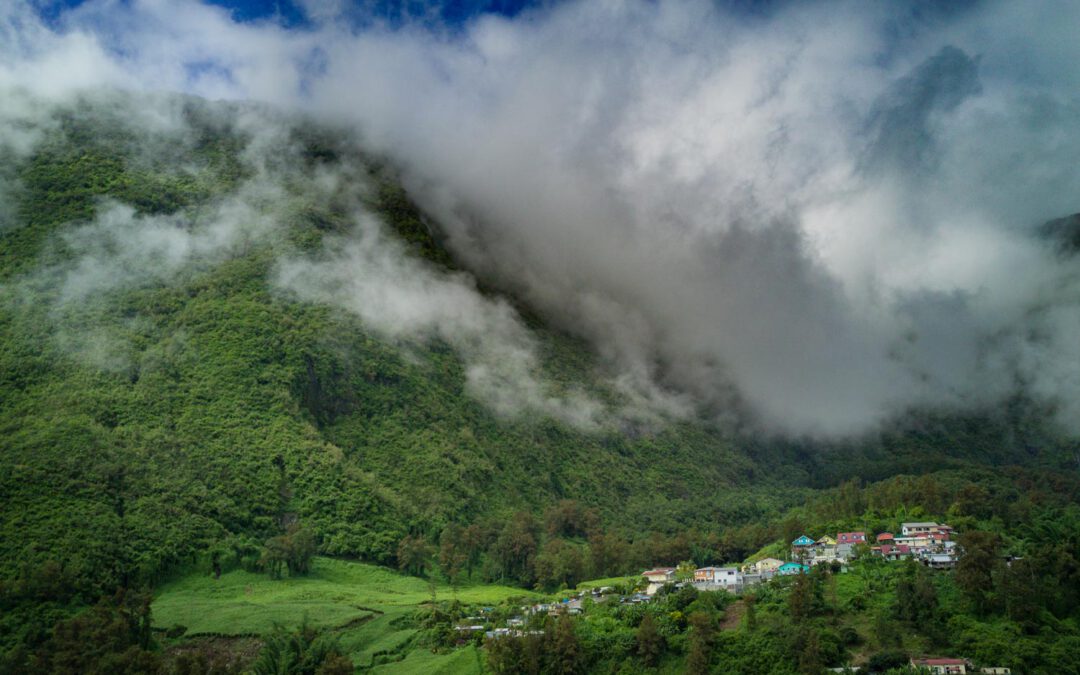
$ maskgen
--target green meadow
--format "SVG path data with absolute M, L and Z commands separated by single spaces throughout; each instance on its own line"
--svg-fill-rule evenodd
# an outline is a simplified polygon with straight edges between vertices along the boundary
M 201 635 L 236 636 L 267 634 L 276 624 L 291 630 L 304 624 L 336 635 L 343 649 L 357 665 L 371 665 L 376 656 L 408 654 L 404 660 L 387 664 L 395 672 L 455 673 L 476 671 L 479 667 L 476 650 L 470 648 L 439 655 L 423 649 L 412 651 L 409 644 L 417 632 L 411 617 L 423 603 L 457 600 L 466 605 L 495 605 L 515 597 L 529 603 L 544 596 L 517 588 L 495 585 L 466 585 L 455 588 L 443 582 L 430 582 L 375 565 L 316 557 L 312 572 L 306 576 L 273 580 L 266 575 L 239 570 L 229 571 L 217 579 L 205 573 L 193 574 L 162 586 L 151 607 L 155 628 L 168 630 L 182 625 L 186 630 L 182 639 Z

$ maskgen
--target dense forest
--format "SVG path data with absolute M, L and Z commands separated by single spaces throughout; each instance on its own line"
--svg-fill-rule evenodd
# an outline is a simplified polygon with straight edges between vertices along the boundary
M 915 410 L 874 435 L 840 443 L 759 435 L 705 411 L 691 418 L 637 412 L 585 340 L 560 330 L 503 291 L 495 279 L 473 278 L 441 242 L 439 227 L 411 202 L 392 162 L 366 153 L 355 134 L 252 105 L 110 92 L 55 105 L 22 94 L 29 115 L 15 126 L 29 142 L 0 145 L 0 624 L 2 670 L 17 672 L 145 672 L 166 668 L 150 627 L 150 597 L 161 583 L 185 574 L 256 570 L 279 576 L 304 575 L 314 554 L 396 567 L 412 575 L 467 582 L 498 582 L 552 593 L 591 578 L 629 575 L 656 564 L 741 562 L 800 533 L 891 526 L 910 514 L 946 517 L 988 561 L 970 577 L 865 562 L 849 577 L 814 574 L 739 600 L 745 630 L 721 633 L 717 627 L 735 600 L 676 591 L 646 608 L 600 610 L 553 624 L 544 634 L 566 648 L 507 642 L 487 651 L 495 672 L 635 672 L 651 666 L 705 672 L 816 672 L 857 655 L 953 648 L 1027 672 L 1079 672 L 1080 528 L 1077 444 L 1057 434 L 1045 411 L 1019 396 L 1006 409 L 959 414 Z M 388 277 L 413 272 L 432 283 L 466 283 L 522 322 L 540 359 L 527 367 L 550 399 L 579 397 L 619 412 L 588 426 L 550 415 L 501 410 L 475 393 L 476 365 L 453 335 L 396 333 L 331 300 L 341 280 L 297 281 L 334 265 L 342 249 L 378 246 L 358 270 L 395 262 Z M 291 672 L 352 672 L 340 650 L 311 631 L 266 637 L 262 660 L 302 643 L 314 661 Z M 438 636 L 457 610 L 432 605 L 421 622 L 433 649 L 453 648 Z M 211 667 L 183 660 L 167 666 L 185 673 Z M 928 600 L 917 607 L 905 605 L 906 587 Z M 553 652 L 568 654 L 566 663 L 535 660 Z

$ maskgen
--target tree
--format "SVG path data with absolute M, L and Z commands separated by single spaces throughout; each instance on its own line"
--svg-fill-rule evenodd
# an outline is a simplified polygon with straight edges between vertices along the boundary
M 480 564 L 481 558 L 487 539 L 484 528 L 476 524 L 472 524 L 465 528 L 463 532 L 463 546 L 466 557 L 465 567 L 467 576 L 471 578 L 475 567 Z
M 584 575 L 585 563 L 580 548 L 560 539 L 552 539 L 545 544 L 542 550 L 535 560 L 534 569 L 538 584 L 549 589 L 556 589 L 562 587 L 573 587 Z
M 643 617 L 636 633 L 636 645 L 638 654 L 646 667 L 656 667 L 665 647 L 665 639 L 659 632 L 652 614 L 647 612 Z
M 297 631 L 290 633 L 277 625 L 267 638 L 263 647 L 252 667 L 252 674 L 257 675 L 339 675 L 353 670 L 352 663 L 345 657 L 336 641 L 326 636 L 320 636 L 317 631 L 309 626 L 305 621 Z
M 463 568 L 467 564 L 469 555 L 466 546 L 464 528 L 454 523 L 449 523 L 443 530 L 440 536 L 439 561 L 440 568 L 449 581 L 456 582 Z
M 415 576 L 425 576 L 431 554 L 431 548 L 424 537 L 408 535 L 400 541 L 397 551 L 398 568 Z
M 485 651 L 487 655 L 487 664 L 493 673 L 500 675 L 539 675 L 542 670 L 544 656 L 548 649 L 543 636 L 529 634 L 521 637 L 502 636 L 491 638 L 485 641 Z
M 1036 632 L 1042 596 L 1040 592 L 1041 579 L 1035 570 L 1035 565 L 1029 558 L 1014 560 L 1002 570 L 1000 577 L 1000 594 L 1004 603 L 1005 612 L 1009 619 L 1018 623 L 1029 632 Z
M 745 625 L 748 631 L 753 631 L 757 628 L 756 607 L 756 596 L 752 594 L 747 594 L 744 598 L 745 612 L 744 617 Z
M 150 650 L 151 644 L 150 595 L 122 589 L 111 599 L 104 599 L 95 606 L 54 626 L 50 637 L 36 654 L 27 656 L 32 662 L 27 672 L 85 673 L 156 673 L 162 670 L 160 655 Z
M 545 511 L 544 518 L 545 525 L 548 535 L 554 537 L 585 537 L 597 531 L 599 523 L 599 517 L 595 509 L 586 509 L 576 500 L 562 499 Z
M 986 615 L 993 607 L 995 599 L 993 593 L 995 576 L 1001 564 L 998 555 L 1001 542 L 997 533 L 981 531 L 972 531 L 959 536 L 958 542 L 964 552 L 957 562 L 955 580 L 957 585 L 978 614 Z
M 799 622 L 804 620 L 821 612 L 824 605 L 821 577 L 821 573 L 816 569 L 809 573 L 796 575 L 788 597 L 788 604 L 790 615 L 794 621 Z
M 262 553 L 258 561 L 258 565 L 267 571 L 271 578 L 276 579 L 282 577 L 282 571 L 288 558 L 287 544 L 285 536 L 277 536 L 266 541 L 263 548 Z
M 589 567 L 594 578 L 609 576 L 619 574 L 625 570 L 628 553 L 628 546 L 625 541 L 616 535 L 599 533 L 594 533 L 589 539 Z
M 709 672 L 709 666 L 711 661 L 714 632 L 713 618 L 704 612 L 692 612 L 688 618 L 689 628 L 689 649 L 686 672 L 692 675 L 704 675 Z
M 534 579 L 533 565 L 538 546 L 538 528 L 531 514 L 524 512 L 518 512 L 507 522 L 492 547 L 490 554 L 499 568 L 500 573 L 504 579 L 511 579 L 530 586 Z
M 871 656 L 867 664 L 867 670 L 871 673 L 883 673 L 895 669 L 905 669 L 909 664 L 909 658 L 905 652 L 897 650 L 879 652 Z
M 287 549 L 288 555 L 286 561 L 290 576 L 304 575 L 310 572 L 312 561 L 317 550 L 317 544 L 313 533 L 297 524 L 289 525 L 287 536 Z
M 271 538 L 265 543 L 262 554 L 258 562 L 260 566 L 267 570 L 272 578 L 280 578 L 284 567 L 292 577 L 309 573 L 312 561 L 317 550 L 316 542 L 313 534 L 298 524 L 291 524 L 284 535 Z
M 549 652 L 551 668 L 551 672 L 561 675 L 572 675 L 585 672 L 584 655 L 576 633 L 573 619 L 567 614 L 563 614 L 556 620 Z
M 797 660 L 800 673 L 808 675 L 819 675 L 823 667 L 819 636 L 815 629 L 804 626 L 800 631 L 796 640 L 797 648 Z

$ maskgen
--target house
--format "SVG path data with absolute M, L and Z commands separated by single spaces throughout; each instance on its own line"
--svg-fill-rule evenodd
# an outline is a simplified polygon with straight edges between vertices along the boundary
M 1011 669 L 1007 667 L 981 667 L 979 672 L 986 675 L 1011 675 Z
M 666 567 L 644 571 L 642 574 L 649 583 L 645 593 L 650 596 L 654 594 L 665 584 L 674 582 L 675 576 L 676 568 Z
M 854 557 L 854 544 L 838 544 L 836 548 L 836 559 L 843 562 L 850 560 Z
M 758 573 L 763 575 L 767 573 L 775 573 L 784 563 L 783 561 L 775 558 L 769 557 L 747 565 L 747 567 Z
M 778 574 L 786 576 L 788 575 L 805 574 L 809 572 L 810 568 L 806 565 L 793 562 L 789 562 L 782 565 L 778 570 Z
M 939 530 L 941 526 L 934 522 L 904 522 L 901 527 L 902 535 L 908 537 L 922 535 L 929 535 L 932 530 Z
M 877 535 L 876 538 L 877 543 L 881 544 L 884 543 L 893 543 L 894 537 L 893 533 L 884 532 Z
M 924 563 L 929 567 L 936 569 L 949 569 L 955 567 L 957 560 L 956 556 L 950 553 L 940 553 L 938 554 L 931 554 L 923 558 Z
M 865 532 L 858 531 L 860 532 L 848 532 L 838 533 L 837 540 L 838 544 L 852 544 L 852 545 L 864 543 L 866 542 L 866 536 Z
M 907 545 L 894 545 L 884 544 L 878 548 L 878 553 L 887 560 L 898 560 L 911 557 L 912 553 L 911 547 Z
M 642 575 L 651 583 L 666 583 L 673 582 L 675 579 L 676 568 L 665 567 L 663 568 L 657 568 L 643 572 Z
M 811 558 L 807 561 L 813 564 L 823 564 L 832 562 L 838 560 L 836 546 L 815 546 L 811 551 Z
M 801 535 L 801 536 L 791 542 L 792 547 L 799 548 L 812 546 L 816 542 L 809 537 L 805 535 Z
M 911 658 L 910 665 L 915 668 L 925 668 L 935 675 L 966 675 L 971 667 L 971 664 L 965 659 L 933 657 L 927 658 Z
M 837 540 L 827 535 L 826 535 L 819 539 L 815 542 L 815 546 L 822 547 L 835 547 L 837 544 Z
M 733 591 L 741 586 L 742 576 L 737 567 L 707 567 L 694 570 L 694 586 L 702 590 L 713 590 L 719 587 Z

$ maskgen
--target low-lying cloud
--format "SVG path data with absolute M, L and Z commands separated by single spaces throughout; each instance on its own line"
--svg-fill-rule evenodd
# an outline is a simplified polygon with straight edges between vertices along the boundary
M 477 274 L 521 296 L 559 325 L 590 339 L 626 390 L 671 407 L 681 394 L 714 413 L 738 413 L 766 428 L 790 433 L 845 434 L 862 432 L 913 406 L 963 409 L 997 403 L 1021 389 L 1055 406 L 1066 425 L 1080 418 L 1080 361 L 1075 333 L 1080 314 L 1076 264 L 1034 235 L 1039 223 L 1080 210 L 1080 70 L 1080 45 L 1071 34 L 1080 17 L 1075 2 L 973 3 L 954 10 L 844 2 L 794 3 L 751 17 L 704 2 L 569 2 L 509 19 L 487 16 L 447 33 L 418 26 L 347 28 L 332 23 L 338 5 L 316 2 L 310 27 L 288 31 L 272 23 L 238 24 L 222 9 L 167 0 L 124 3 L 92 0 L 61 18 L 59 30 L 44 28 L 24 5 L 6 11 L 0 31 L 0 86 L 42 88 L 42 96 L 90 85 L 181 90 L 212 97 L 251 98 L 301 110 L 358 128 L 367 146 L 397 159 L 413 196 L 440 222 L 453 253 Z M 407 297 L 420 315 L 360 314 L 389 334 L 421 328 L 447 338 L 465 330 L 477 311 L 498 325 L 508 310 L 498 303 L 471 307 L 452 280 L 426 278 L 422 270 L 398 267 L 380 292 Z M 370 249 L 362 236 L 321 261 L 293 262 L 282 274 L 323 280 L 296 287 L 309 297 L 349 304 L 365 290 L 351 288 L 351 270 L 378 269 L 382 247 Z M 503 334 L 511 354 L 523 338 L 513 327 Z M 62 63 L 82 59 L 78 77 L 67 77 Z M 57 73 L 47 86 L 36 83 L 42 73 Z

